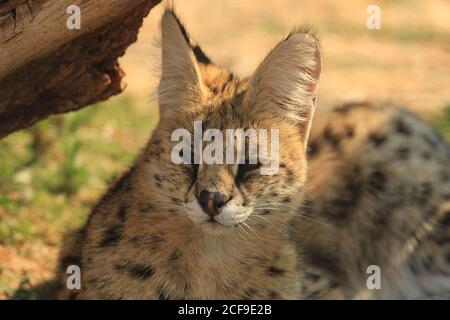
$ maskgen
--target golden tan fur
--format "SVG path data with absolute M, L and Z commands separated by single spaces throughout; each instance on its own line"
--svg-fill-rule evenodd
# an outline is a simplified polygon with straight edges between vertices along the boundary
M 435 259 L 448 259 L 450 250 L 434 248 L 437 233 L 441 242 L 450 239 L 449 227 L 439 221 L 448 221 L 450 186 L 449 172 L 450 154 L 448 146 L 425 124 L 406 112 L 362 104 L 345 106 L 330 113 L 321 113 L 312 121 L 321 66 L 320 50 L 315 37 L 302 30 L 293 33 L 272 50 L 250 79 L 241 80 L 229 72 L 213 65 L 198 46 L 194 46 L 173 12 L 167 9 L 162 20 L 162 72 L 159 94 L 161 119 L 148 144 L 135 163 L 108 192 L 94 209 L 85 227 L 68 241 L 63 251 L 59 270 L 60 298 L 101 299 L 270 299 L 337 298 L 425 296 L 432 290 L 410 268 L 413 259 L 419 274 L 431 250 Z M 204 128 L 216 128 L 223 131 L 227 128 L 280 129 L 280 168 L 276 175 L 264 176 L 245 164 L 175 165 L 169 155 L 174 144 L 169 137 L 175 128 L 185 128 L 192 132 L 194 121 L 202 120 Z M 201 190 L 223 192 L 237 210 L 236 223 L 227 226 L 207 223 L 195 200 Z M 365 289 L 366 267 L 375 264 L 382 266 L 384 291 L 369 292 Z M 78 264 L 82 271 L 82 290 L 65 289 L 66 269 L 69 264 Z M 409 203 L 421 190 L 428 193 L 425 199 Z M 311 123 L 312 127 L 309 149 L 309 171 L 306 150 Z M 449 265 L 441 264 L 441 272 L 449 272 Z M 418 183 L 425 189 L 415 190 Z M 438 274 L 425 268 L 429 275 Z M 405 286 L 406 280 L 414 285 Z

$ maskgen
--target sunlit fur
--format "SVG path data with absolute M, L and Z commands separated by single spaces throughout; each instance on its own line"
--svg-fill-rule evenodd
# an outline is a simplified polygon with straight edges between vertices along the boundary
M 83 279 L 83 290 L 71 294 L 80 298 L 136 298 L 148 299 L 169 298 L 213 299 L 218 298 L 241 299 L 245 298 L 292 299 L 299 297 L 298 263 L 294 244 L 288 238 L 289 221 L 295 212 L 288 209 L 301 203 L 303 196 L 302 188 L 306 178 L 306 142 L 314 109 L 315 98 L 321 69 L 321 61 L 318 41 L 304 28 L 293 32 L 273 49 L 250 78 L 240 79 L 232 73 L 213 64 L 198 46 L 194 45 L 173 11 L 168 9 L 162 17 L 162 40 L 161 79 L 158 89 L 160 120 L 145 149 L 136 160 L 134 165 L 97 205 L 82 233 L 83 243 L 78 243 L 76 256 L 81 256 Z M 172 148 L 179 142 L 171 142 L 171 132 L 182 127 L 193 134 L 194 121 L 203 121 L 203 131 L 210 128 L 219 129 L 225 134 L 225 129 L 279 129 L 280 165 L 276 175 L 261 175 L 259 170 L 245 164 L 213 165 L 174 164 L 171 159 Z M 202 210 L 196 196 L 203 190 L 224 193 L 229 200 L 212 222 Z
M 317 90 L 322 66 L 319 46 L 316 38 L 308 29 L 298 28 L 276 46 L 248 79 L 241 79 L 213 64 L 200 47 L 194 44 L 172 10 L 167 9 L 162 20 L 162 62 L 161 79 L 158 89 L 161 118 L 148 143 L 133 165 L 110 189 L 93 210 L 84 228 L 66 240 L 59 269 L 60 298 L 103 299 L 250 299 L 427 298 L 447 296 L 450 288 L 450 148 L 429 125 L 407 112 L 389 107 L 379 107 L 363 103 L 348 104 L 327 112 L 318 112 L 313 121 Z M 171 132 L 182 127 L 193 133 L 193 121 L 203 121 L 203 129 L 280 129 L 280 168 L 276 175 L 263 176 L 255 167 L 237 164 L 223 165 L 175 165 L 171 160 L 171 150 L 177 142 L 171 142 Z M 202 211 L 196 196 L 203 190 L 222 192 L 230 199 L 213 221 Z M 82 290 L 66 290 L 66 267 L 72 264 L 80 265 L 82 273 Z M 367 268 L 370 264 L 381 267 L 381 290 L 367 289 Z

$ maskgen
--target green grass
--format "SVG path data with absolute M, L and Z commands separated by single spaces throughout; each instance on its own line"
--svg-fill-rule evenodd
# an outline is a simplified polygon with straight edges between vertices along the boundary
M 435 129 L 439 131 L 444 137 L 446 140 L 450 142 L 450 105 L 448 105 L 443 111 L 441 115 L 440 116 L 435 118 L 432 123 Z
M 15 133 L 0 141 L 0 248 L 6 248 L 22 258 L 33 260 L 40 248 L 58 248 L 63 234 L 80 226 L 85 220 L 90 210 L 113 178 L 131 163 L 139 149 L 145 142 L 157 120 L 153 103 L 146 109 L 137 104 L 138 99 L 125 94 L 99 104 L 62 116 L 55 116 L 39 123 L 32 128 Z M 0 264 L 0 297 L 9 296 L 33 298 L 36 293 L 30 284 L 28 272 L 14 275 Z M 13 285 L 10 277 L 16 278 Z
M 70 210 L 71 218 L 76 221 L 79 215 L 86 215 L 92 202 L 117 172 L 126 167 L 133 160 L 137 147 L 128 145 L 135 142 L 135 136 L 147 137 L 156 120 L 149 110 L 145 116 L 137 114 L 135 102 L 132 97 L 124 95 L 65 116 L 59 116 L 48 119 L 27 130 L 13 134 L 0 141 L 0 217 L 0 244 L 9 244 L 36 238 L 42 231 L 30 222 L 31 215 L 35 220 L 56 223 L 66 210 Z

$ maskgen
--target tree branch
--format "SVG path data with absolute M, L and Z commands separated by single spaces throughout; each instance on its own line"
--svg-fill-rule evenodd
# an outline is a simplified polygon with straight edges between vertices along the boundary
M 37 121 L 53 114 L 68 112 L 108 98 L 123 91 L 122 79 L 124 74 L 117 62 L 130 44 L 136 41 L 138 32 L 144 18 L 160 0 L 8 0 L 0 0 L 0 138 L 16 130 L 31 126 Z M 81 30 L 70 30 L 65 26 L 68 16 L 65 9 L 72 4 L 80 5 L 81 11 Z

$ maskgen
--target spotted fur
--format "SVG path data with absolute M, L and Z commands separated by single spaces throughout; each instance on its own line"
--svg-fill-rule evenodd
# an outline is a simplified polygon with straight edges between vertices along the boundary
M 162 21 L 162 75 L 158 90 L 161 119 L 149 142 L 132 167 L 110 189 L 93 210 L 85 227 L 66 241 L 59 268 L 60 298 L 99 299 L 289 299 L 428 297 L 444 294 L 450 284 L 450 153 L 448 145 L 428 126 L 408 112 L 362 104 L 349 104 L 328 112 L 320 112 L 313 122 L 317 89 L 321 70 L 320 50 L 316 37 L 305 29 L 297 29 L 273 49 L 250 78 L 240 79 L 228 71 L 215 66 L 198 45 L 194 44 L 174 13 L 169 9 L 164 14 Z M 170 138 L 174 129 L 185 128 L 192 132 L 195 120 L 202 120 L 204 128 L 255 128 L 276 128 L 280 130 L 280 167 L 277 175 L 261 176 L 253 164 L 217 165 L 174 165 L 169 155 L 175 143 Z M 224 193 L 230 203 L 217 218 L 218 223 L 212 223 L 199 206 L 195 196 L 202 190 Z M 71 264 L 80 265 L 82 273 L 82 290 L 65 289 L 66 267 Z M 367 265 L 378 264 L 382 271 L 382 290 L 370 291 L 366 289 Z
M 450 216 L 450 149 L 447 143 L 430 127 L 410 112 L 389 107 L 379 107 L 364 103 L 352 103 L 337 108 L 330 113 L 319 114 L 313 125 L 310 145 L 315 147 L 309 150 L 309 175 L 306 201 L 298 211 L 300 215 L 307 213 L 308 219 L 295 219 L 296 231 L 303 236 L 299 242 L 305 258 L 315 267 L 325 273 L 324 277 L 340 284 L 343 296 L 347 298 L 421 298 L 448 297 L 450 288 L 450 229 L 446 222 Z M 378 265 L 381 269 L 381 290 L 368 290 L 366 285 L 368 265 Z M 318 297 L 327 298 L 326 290 Z

